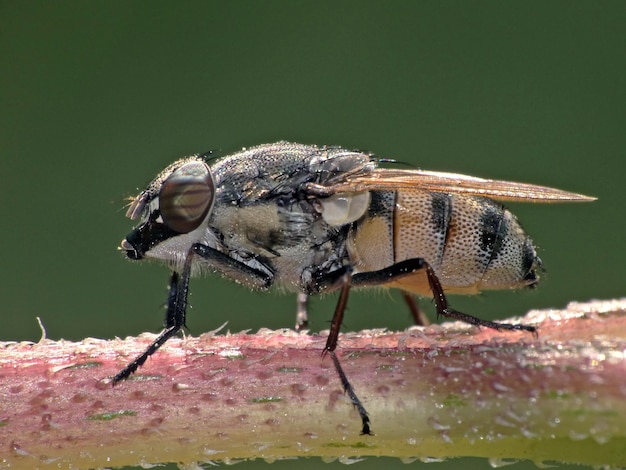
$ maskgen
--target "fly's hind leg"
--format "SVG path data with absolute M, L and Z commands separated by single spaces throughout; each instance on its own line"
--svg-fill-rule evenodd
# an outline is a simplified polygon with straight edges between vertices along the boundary
M 458 320 L 474 325 L 500 330 L 518 330 L 527 331 L 536 335 L 537 331 L 535 327 L 527 325 L 502 323 L 481 319 L 471 315 L 460 312 L 449 307 L 442 287 L 440 282 L 431 266 L 424 260 L 420 258 L 414 258 L 400 262 L 378 271 L 361 273 L 355 274 L 352 279 L 352 284 L 356 286 L 361 285 L 383 285 L 387 284 L 393 280 L 413 273 L 423 269 L 426 271 L 428 280 L 435 302 L 437 313 L 439 315 Z
M 414 296 L 410 293 L 406 291 L 402 291 L 403 297 L 408 307 L 415 324 L 419 326 L 429 326 L 430 322 L 424 312 L 420 308 Z
M 498 330 L 507 330 L 512 331 L 519 330 L 531 332 L 535 337 L 537 334 L 537 329 L 533 326 L 528 325 L 503 323 L 480 319 L 474 316 L 460 312 L 449 307 L 440 282 L 431 266 L 424 262 L 429 285 L 434 297 L 437 313 L 440 315 L 462 321 L 473 325 L 485 327 Z

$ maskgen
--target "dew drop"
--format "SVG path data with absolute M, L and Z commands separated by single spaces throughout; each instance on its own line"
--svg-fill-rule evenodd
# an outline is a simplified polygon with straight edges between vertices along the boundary
M 490 466 L 493 468 L 498 468 L 514 464 L 518 462 L 518 460 L 514 459 L 494 458 L 490 458 L 488 461 Z

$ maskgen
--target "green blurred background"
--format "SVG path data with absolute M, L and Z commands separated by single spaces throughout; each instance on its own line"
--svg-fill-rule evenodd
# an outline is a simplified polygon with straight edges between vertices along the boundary
M 133 225 L 124 216 L 125 198 L 135 195 L 162 167 L 178 157 L 215 149 L 227 154 L 241 147 L 283 139 L 364 149 L 423 168 L 548 185 L 600 197 L 596 203 L 575 205 L 510 205 L 534 239 L 548 271 L 541 286 L 532 292 L 491 292 L 475 297 L 452 297 L 454 307 L 489 319 L 521 314 L 531 308 L 563 307 L 568 301 L 625 296 L 624 273 L 626 264 L 624 202 L 626 104 L 626 2 L 382 2 L 362 1 L 168 2 L 1 1 L 0 6 L 0 190 L 2 228 L 0 237 L 2 322 L 0 340 L 36 340 L 41 336 L 35 317 L 40 316 L 50 338 L 119 337 L 160 330 L 169 272 L 162 265 L 127 262 L 115 248 Z M 252 293 L 216 276 L 193 281 L 188 327 L 193 335 L 213 329 L 227 320 L 229 330 L 292 327 L 296 300 L 291 296 Z M 397 294 L 363 292 L 352 296 L 345 329 L 380 327 L 401 329 L 410 324 L 407 310 Z M 326 329 L 336 300 L 332 297 L 313 302 L 313 329 Z M 402 466 L 396 459 L 368 460 L 356 467 Z M 463 463 L 480 469 L 488 466 L 484 459 L 468 459 Z M 303 460 L 288 465 L 310 467 L 321 462 Z M 455 461 L 436 465 L 445 468 L 460 464 Z M 431 301 L 422 301 L 433 318 Z M 244 465 L 257 468 L 265 465 L 256 461 Z

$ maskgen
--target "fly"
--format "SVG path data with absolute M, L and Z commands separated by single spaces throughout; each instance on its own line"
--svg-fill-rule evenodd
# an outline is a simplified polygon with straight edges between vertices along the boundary
M 510 211 L 499 201 L 556 202 L 590 201 L 594 198 L 542 186 L 477 178 L 463 175 L 419 170 L 380 168 L 381 161 L 369 154 L 336 147 L 321 147 L 283 142 L 247 148 L 216 161 L 198 155 L 181 159 L 166 167 L 131 203 L 126 216 L 140 222 L 120 245 L 130 260 L 157 259 L 165 262 L 172 268 L 164 329 L 151 345 L 113 378 L 114 384 L 128 377 L 184 326 L 190 277 L 206 271 L 216 272 L 252 289 L 267 290 L 278 284 L 298 294 L 297 330 L 307 325 L 307 297 L 338 290 L 339 296 L 323 354 L 330 355 L 344 389 L 359 412 L 363 434 L 371 434 L 369 416 L 350 383 L 336 355 L 338 337 L 351 288 L 378 286 L 400 289 L 411 305 L 411 294 L 434 297 L 437 314 L 476 325 L 501 330 L 520 330 L 536 333 L 535 326 L 483 320 L 450 308 L 444 293 L 475 294 L 486 289 L 510 289 L 535 286 L 542 265 L 532 241 Z

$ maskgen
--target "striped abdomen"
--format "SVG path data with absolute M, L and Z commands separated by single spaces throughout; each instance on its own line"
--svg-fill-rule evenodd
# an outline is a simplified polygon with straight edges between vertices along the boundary
M 540 263 L 531 240 L 518 223 L 514 215 L 501 204 L 486 198 L 454 194 L 434 193 L 419 191 L 378 191 L 372 193 L 372 200 L 368 214 L 360 220 L 352 234 L 348 247 L 357 272 L 378 270 L 404 260 L 414 258 L 423 258 L 432 266 L 443 287 L 447 292 L 474 293 L 484 289 L 505 289 L 527 286 L 538 282 L 535 270 Z M 420 273 L 391 282 L 388 287 L 395 287 L 425 295 L 430 294 L 425 274 Z

